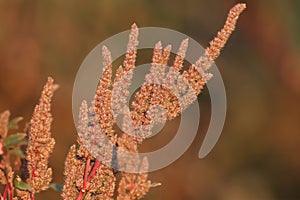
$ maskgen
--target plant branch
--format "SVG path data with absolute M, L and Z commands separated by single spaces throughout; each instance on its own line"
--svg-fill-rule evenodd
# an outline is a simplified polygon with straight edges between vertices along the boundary
M 81 190 L 79 194 L 76 199 L 76 200 L 80 200 L 83 199 L 84 196 L 86 192 L 86 187 L 88 180 L 88 176 L 90 164 L 90 160 L 91 162 L 90 158 L 87 158 L 86 163 L 85 169 L 83 182 Z

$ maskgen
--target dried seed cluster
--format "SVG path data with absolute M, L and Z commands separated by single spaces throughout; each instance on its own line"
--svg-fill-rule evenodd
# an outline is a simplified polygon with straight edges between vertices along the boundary
M 106 164 L 116 160 L 119 166 L 126 166 L 127 170 L 137 171 L 137 173 L 122 172 L 120 181 L 117 189 L 118 193 L 116 198 L 122 200 L 140 199 L 146 195 L 152 185 L 146 172 L 149 166 L 147 158 L 142 159 L 137 156 L 127 157 L 122 151 L 138 153 L 138 147 L 146 137 L 150 135 L 154 123 L 167 119 L 172 119 L 177 116 L 187 107 L 194 102 L 206 83 L 213 76 L 207 71 L 219 55 L 226 42 L 234 29 L 238 17 L 245 8 L 245 4 L 237 4 L 230 12 L 224 27 L 206 50 L 204 55 L 199 58 L 196 63 L 191 65 L 188 70 L 181 73 L 188 45 L 188 39 L 182 41 L 172 66 L 167 66 L 171 50 L 171 45 L 167 45 L 163 50 L 161 42 L 156 43 L 153 53 L 152 63 L 149 74 L 145 78 L 145 82 L 135 96 L 130 109 L 127 105 L 128 91 L 133 75 L 137 55 L 138 31 L 136 24 L 132 24 L 127 50 L 123 64 L 117 70 L 115 78 L 112 82 L 112 64 L 110 53 L 107 47 L 103 47 L 102 53 L 105 67 L 101 78 L 99 82 L 94 100 L 89 108 L 85 100 L 82 104 L 79 117 L 79 140 L 80 146 L 76 153 L 75 147 L 72 147 L 66 161 L 66 181 L 63 194 L 64 199 L 74 198 L 74 192 L 77 193 L 77 199 L 112 199 L 115 186 L 115 177 L 112 170 Z M 103 138 L 96 135 L 106 135 L 118 148 L 117 156 L 114 158 L 112 145 L 110 153 L 104 151 L 96 145 L 88 142 L 90 140 L 105 143 Z M 121 136 L 117 137 L 113 127 L 115 122 L 114 117 L 121 115 L 123 120 Z M 101 187 L 91 187 L 96 180 L 101 183 Z M 85 177 L 90 175 L 96 168 L 95 177 L 91 179 Z M 108 162 L 101 160 L 106 158 Z
M 28 145 L 26 152 L 27 167 L 29 172 L 29 177 L 27 180 L 33 191 L 31 192 L 36 193 L 48 189 L 50 183 L 52 178 L 52 169 L 48 167 L 48 161 L 49 157 L 53 150 L 55 142 L 51 135 L 50 128 L 51 130 L 52 117 L 50 112 L 51 108 L 51 100 L 54 92 L 58 86 L 53 83 L 53 79 L 49 77 L 47 82 L 42 92 L 39 103 L 35 108 L 32 118 L 30 122 L 29 134 Z
M 153 125 L 161 121 L 173 119 L 194 102 L 206 83 L 213 76 L 207 71 L 219 55 L 233 31 L 239 16 L 245 8 L 246 4 L 237 4 L 230 11 L 224 26 L 210 43 L 204 54 L 186 71 L 182 71 L 188 46 L 188 39 L 182 41 L 171 68 L 167 66 L 170 56 L 171 44 L 163 48 L 161 41 L 156 44 L 153 53 L 151 68 L 145 78 L 145 82 L 136 94 L 130 108 L 127 106 L 128 92 L 136 65 L 139 29 L 136 24 L 132 25 L 123 65 L 118 68 L 114 80 L 112 80 L 112 60 L 110 51 L 104 45 L 102 52 L 104 69 L 96 90 L 96 94 L 90 106 L 88 102 L 83 101 L 79 111 L 78 134 L 79 147 L 71 146 L 65 162 L 65 180 L 61 197 L 66 200 L 82 200 L 111 199 L 126 200 L 141 199 L 146 195 L 151 187 L 158 186 L 148 179 L 148 172 L 149 164 L 146 157 L 140 158 L 137 153 L 139 145 L 151 134 Z M 49 78 L 44 87 L 38 104 L 35 108 L 28 129 L 28 141 L 23 162 L 19 159 L 15 168 L 11 168 L 5 144 L 7 144 L 9 119 L 10 113 L 6 111 L 0 114 L 0 183 L 6 186 L 4 193 L 0 195 L 0 199 L 16 199 L 34 200 L 35 194 L 49 188 L 52 177 L 52 170 L 48 165 L 48 159 L 53 150 L 55 142 L 51 135 L 51 101 L 53 94 L 57 87 L 53 82 L 53 78 Z M 26 180 L 14 175 L 13 169 L 21 167 L 26 168 L 28 175 Z M 118 135 L 114 129 L 116 116 L 123 117 L 122 132 Z M 21 154 L 23 134 L 15 134 Z M 129 171 L 135 171 L 136 173 L 123 172 L 117 173 L 116 167 L 123 166 Z M 130 157 L 123 152 L 135 153 Z M 120 180 L 116 186 L 117 176 L 120 176 Z

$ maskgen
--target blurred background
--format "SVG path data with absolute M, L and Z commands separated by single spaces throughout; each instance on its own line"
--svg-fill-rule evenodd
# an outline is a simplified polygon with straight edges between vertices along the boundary
M 201 119 L 198 135 L 193 144 L 181 158 L 168 167 L 150 174 L 150 178 L 156 182 L 161 182 L 162 186 L 152 189 L 145 199 L 200 200 L 294 200 L 300 199 L 300 161 L 299 157 L 300 147 L 300 33 L 300 0 L 275 0 L 249 1 L 247 10 L 240 18 L 237 28 L 220 57 L 216 62 L 224 80 L 228 101 L 228 109 L 226 123 L 220 139 L 213 151 L 203 160 L 198 159 L 198 152 L 209 122 L 210 112 L 210 102 L 207 90 L 200 95 Z M 188 0 L 184 1 L 150 0 L 81 1 L 59 0 L 46 1 L 28 0 L 16 0 L 10 1 L 0 0 L 0 112 L 6 109 L 11 110 L 13 116 L 25 116 L 24 122 L 29 120 L 47 76 L 52 76 L 60 86 L 53 99 L 53 136 L 57 141 L 50 163 L 54 170 L 54 182 L 63 183 L 64 160 L 70 145 L 76 142 L 76 130 L 74 126 L 72 114 L 72 90 L 77 70 L 85 57 L 98 43 L 115 34 L 128 29 L 134 21 L 141 27 L 152 26 L 170 28 L 189 35 L 205 47 L 223 25 L 228 11 L 238 1 L 230 0 Z M 155 146 L 157 141 L 168 141 L 174 136 L 179 119 L 167 123 L 162 133 L 146 142 L 146 146 Z M 61 199 L 55 192 L 49 191 L 40 194 L 38 199 Z

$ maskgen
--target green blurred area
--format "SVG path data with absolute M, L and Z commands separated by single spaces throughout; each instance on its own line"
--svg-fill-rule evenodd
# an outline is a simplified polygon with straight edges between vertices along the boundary
M 247 1 L 248 7 L 238 23 L 237 29 L 220 57 L 216 62 L 224 80 L 228 101 L 228 109 L 226 123 L 220 140 L 209 156 L 202 160 L 198 160 L 198 152 L 209 122 L 210 110 L 209 96 L 206 90 L 199 98 L 201 109 L 201 121 L 198 135 L 194 143 L 180 159 L 168 167 L 149 174 L 152 180 L 164 184 L 151 190 L 145 199 L 200 200 L 293 200 L 300 199 L 300 161 L 299 157 L 300 145 L 300 36 L 300 1 L 292 0 L 283 1 L 275 0 Z M 10 1 L 0 0 L 0 112 L 8 108 L 14 116 L 24 116 L 28 122 L 47 76 L 51 75 L 60 86 L 54 97 L 53 106 L 53 135 L 56 140 L 55 150 L 49 162 L 54 169 L 54 182 L 63 182 L 63 170 L 65 157 L 71 144 L 76 142 L 76 133 L 72 116 L 72 89 L 77 70 L 85 57 L 98 43 L 115 34 L 128 29 L 135 21 L 139 27 L 152 26 L 174 29 L 192 37 L 205 47 L 223 25 L 228 11 L 238 1 L 228 0 L 217 0 L 205 1 L 201 0 L 171 1 L 164 0 L 94 1 L 54 1 L 20 0 Z M 174 126 L 178 120 L 167 123 L 162 134 L 175 134 Z M 39 199 L 60 199 L 54 192 L 48 191 L 39 195 Z M 157 138 L 145 142 L 147 147 L 155 146 Z

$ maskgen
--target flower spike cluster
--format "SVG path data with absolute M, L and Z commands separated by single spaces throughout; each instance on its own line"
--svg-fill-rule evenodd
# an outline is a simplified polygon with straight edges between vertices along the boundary
M 130 106 L 127 104 L 129 93 L 128 89 L 131 83 L 136 65 L 139 30 L 136 24 L 132 25 L 124 61 L 117 71 L 114 80 L 111 53 L 105 45 L 102 49 L 103 63 L 103 73 L 99 80 L 94 98 L 92 102 L 83 101 L 80 108 L 78 127 L 78 141 L 79 147 L 71 146 L 65 162 L 65 180 L 61 195 L 64 200 L 94 200 L 98 199 L 109 200 L 115 199 L 120 200 L 131 200 L 144 198 L 151 188 L 159 185 L 152 182 L 148 179 L 148 172 L 150 164 L 147 157 L 139 157 L 139 145 L 152 134 L 154 124 L 175 118 L 194 102 L 206 83 L 213 76 L 208 71 L 219 55 L 234 30 L 239 17 L 246 7 L 246 4 L 237 4 L 230 10 L 224 26 L 210 43 L 201 57 L 184 72 L 183 68 L 188 47 L 188 38 L 182 41 L 171 67 L 168 66 L 172 45 L 165 46 L 159 41 L 155 44 L 150 71 L 145 77 L 145 81 L 135 96 Z M 50 188 L 61 190 L 59 184 L 50 183 L 52 178 L 52 170 L 48 165 L 49 157 L 53 150 L 55 142 L 51 135 L 51 125 L 53 119 L 51 113 L 51 101 L 54 92 L 58 87 L 50 76 L 44 87 L 38 104 L 35 108 L 30 122 L 27 126 L 25 133 L 11 133 L 11 129 L 17 128 L 20 117 L 9 121 L 10 111 L 0 112 L 0 184 L 4 191 L 0 193 L 0 199 L 19 200 L 35 200 L 35 194 Z M 115 131 L 116 117 L 120 117 L 122 121 L 121 132 Z M 16 159 L 9 156 L 15 154 Z
M 239 16 L 245 8 L 245 4 L 237 4 L 230 11 L 224 26 L 214 39 L 210 42 L 210 46 L 205 50 L 205 54 L 198 59 L 196 63 L 191 65 L 187 71 L 182 71 L 188 46 L 188 39 L 182 41 L 171 68 L 167 66 L 170 56 L 171 44 L 163 48 L 161 41 L 156 44 L 153 52 L 152 63 L 149 73 L 145 76 L 145 82 L 135 96 L 130 108 L 126 105 L 129 93 L 128 89 L 131 83 L 136 61 L 139 29 L 136 24 L 132 25 L 123 65 L 118 68 L 114 80 L 112 80 L 112 63 L 111 54 L 107 47 L 103 47 L 102 52 L 104 69 L 98 84 L 94 100 L 89 107 L 87 102 L 83 101 L 80 110 L 78 128 L 79 142 L 79 148 L 72 146 L 66 160 L 65 167 L 65 182 L 62 195 L 63 199 L 74 199 L 78 200 L 85 199 L 112 199 L 114 195 L 116 176 L 122 176 L 118 185 L 116 200 L 130 200 L 143 198 L 151 187 L 157 186 L 148 179 L 147 171 L 149 167 L 148 159 L 135 156 L 128 159 L 121 151 L 138 153 L 138 147 L 151 133 L 154 124 L 167 119 L 173 119 L 194 102 L 206 83 L 212 76 L 208 70 L 219 55 L 233 31 Z M 121 116 L 123 120 L 122 131 L 118 136 L 114 128 L 116 116 Z M 117 174 L 113 167 L 124 165 L 129 169 L 137 173 L 122 172 Z M 114 145 L 118 150 L 113 147 L 109 150 L 101 148 L 107 143 Z

